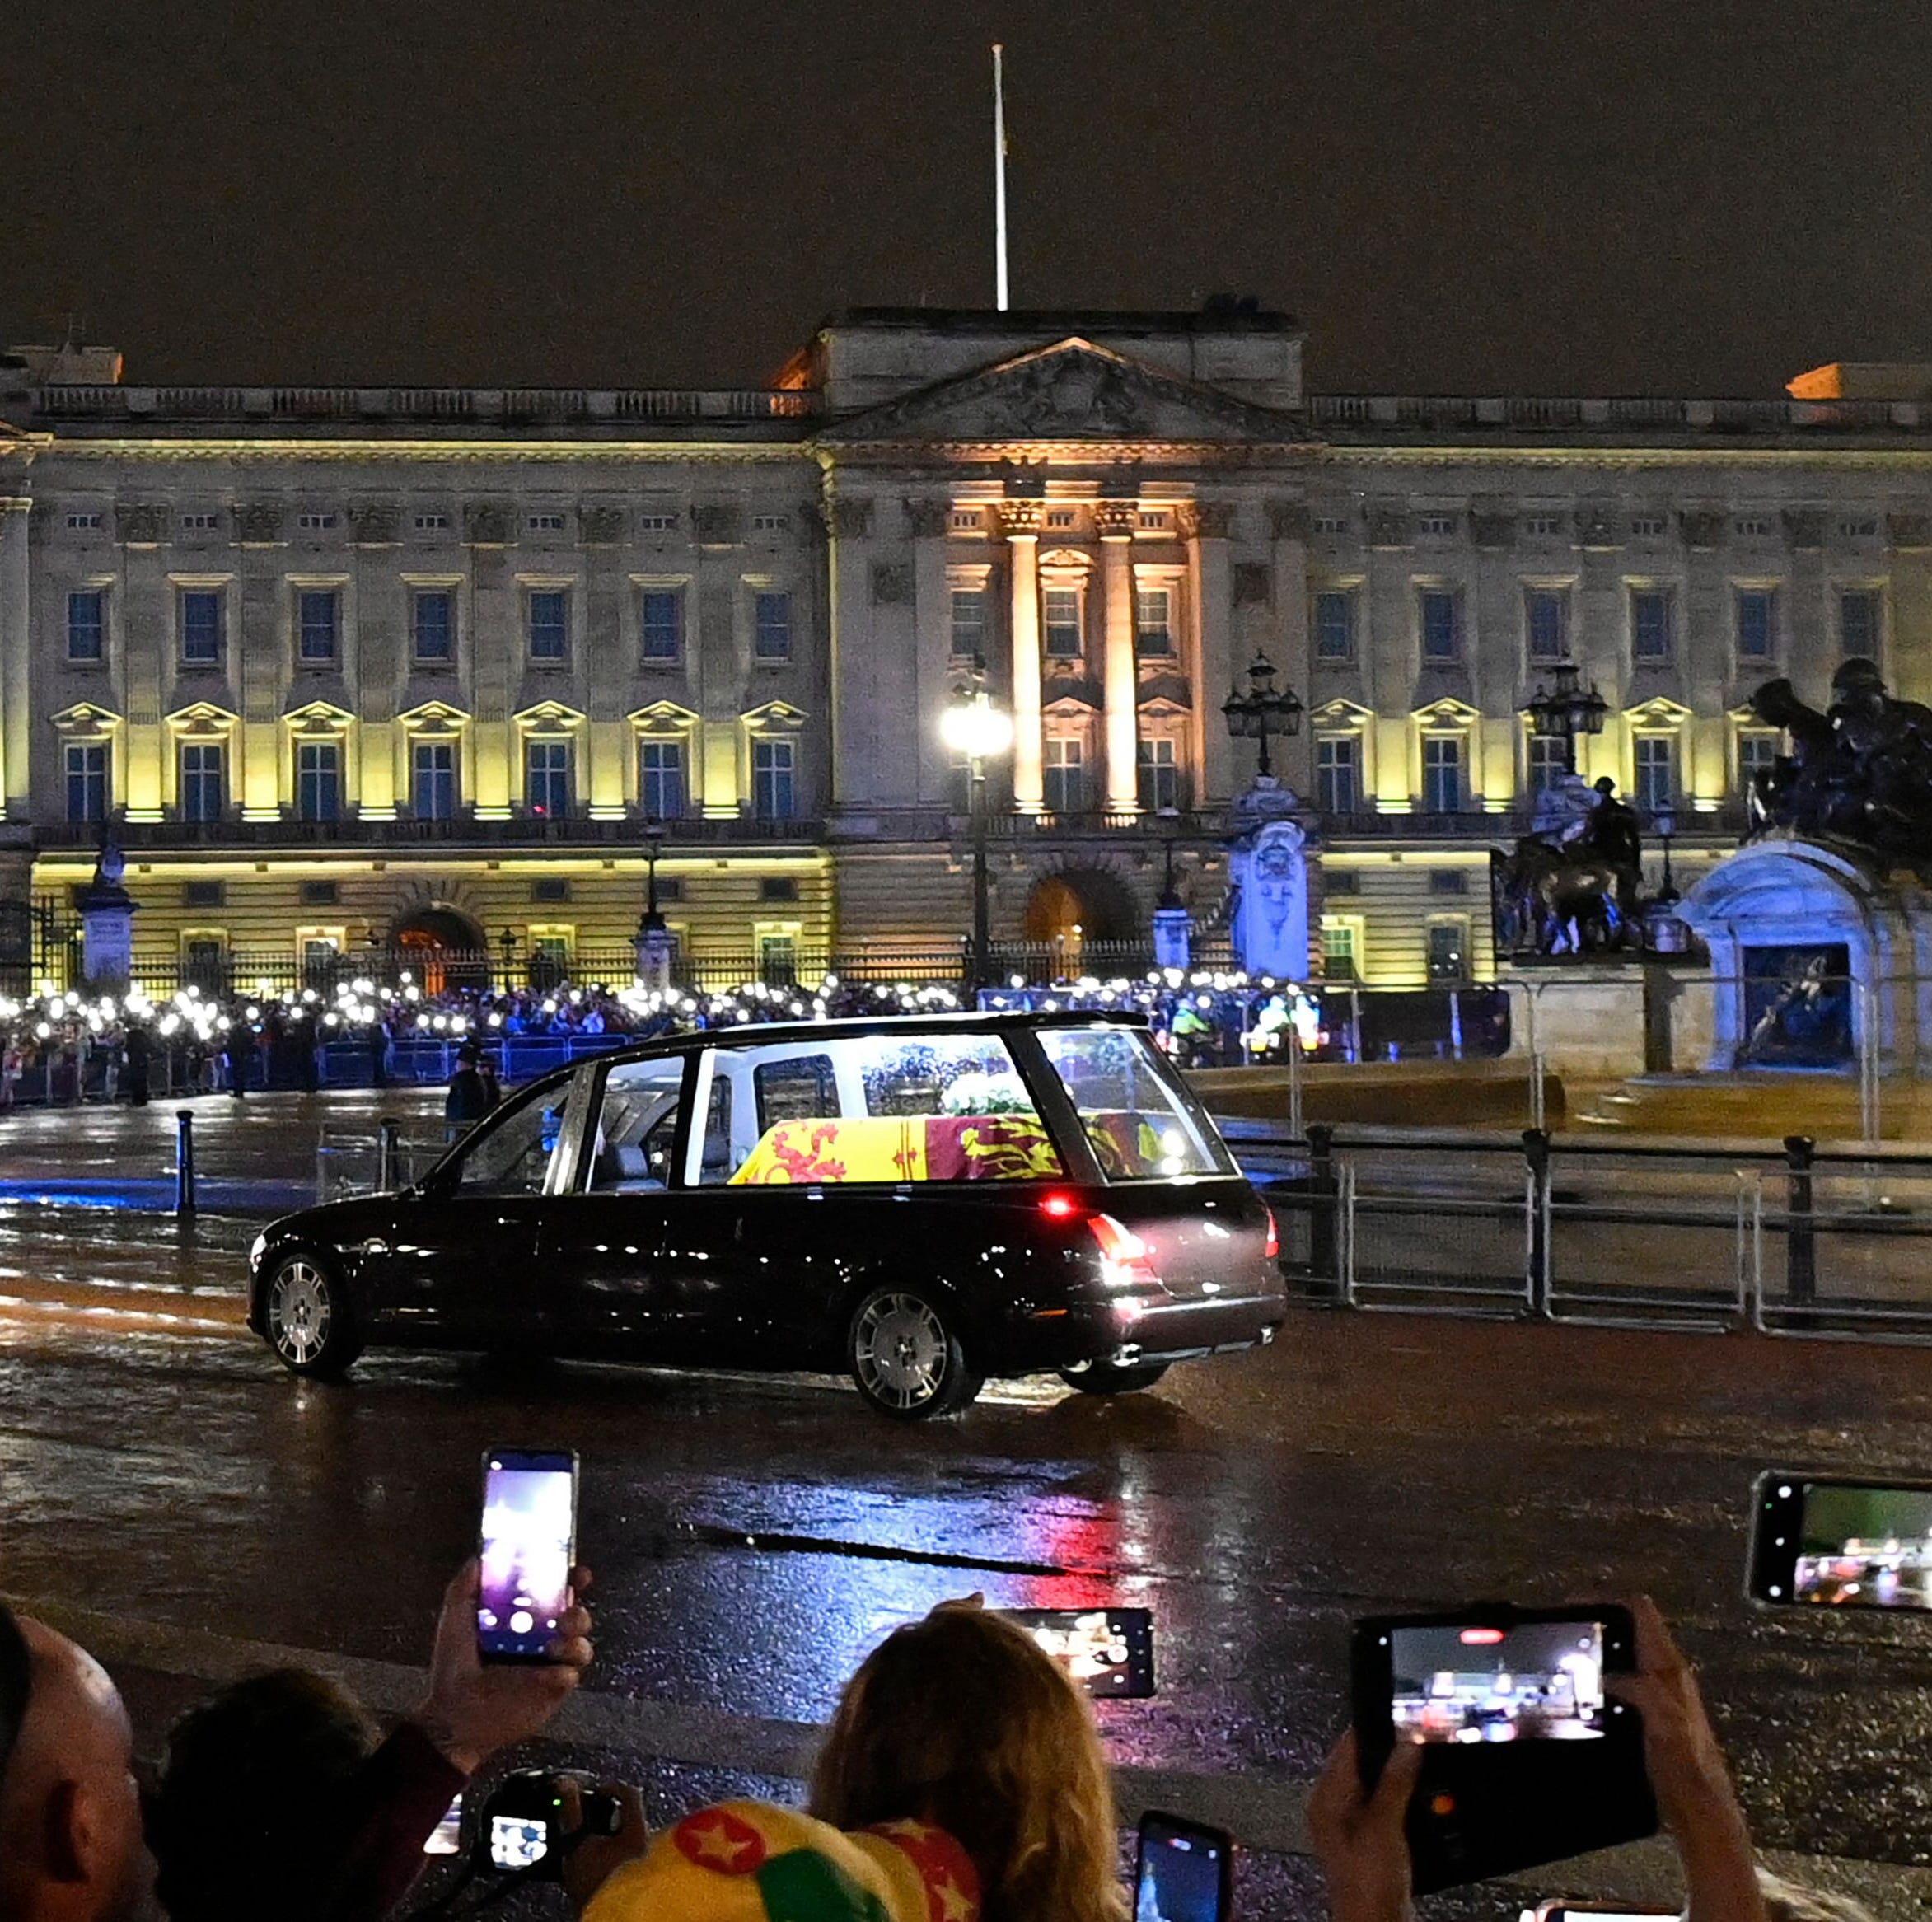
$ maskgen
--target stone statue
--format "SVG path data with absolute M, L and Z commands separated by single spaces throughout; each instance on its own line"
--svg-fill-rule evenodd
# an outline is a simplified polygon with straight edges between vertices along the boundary
M 1594 783 L 1594 801 L 1574 772 L 1559 779 L 1540 800 L 1532 828 L 1496 866 L 1499 942 L 1509 951 L 1556 956 L 1613 951 L 1630 943 L 1637 929 L 1641 877 L 1640 835 L 1635 811 L 1616 797 L 1615 782 L 1605 776 Z
M 1793 750 L 1755 774 L 1749 799 L 1752 835 L 1779 828 L 1811 838 L 1848 840 L 1893 863 L 1925 869 L 1932 865 L 1932 708 L 1888 696 L 1877 663 L 1855 656 L 1842 662 L 1832 677 L 1831 705 L 1822 713 L 1805 704 L 1784 677 L 1764 682 L 1750 698 L 1757 718 L 1788 734 Z
M 1310 966 L 1310 920 L 1307 869 L 1312 838 L 1298 796 L 1273 777 L 1258 777 L 1251 788 L 1233 802 L 1228 816 L 1231 942 L 1240 965 L 1249 975 L 1298 981 L 1307 978 Z

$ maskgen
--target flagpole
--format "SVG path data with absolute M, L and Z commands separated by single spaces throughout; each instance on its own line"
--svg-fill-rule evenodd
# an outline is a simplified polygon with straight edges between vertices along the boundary
M 1003 77 L 1003 44 L 995 43 L 993 47 L 994 138 L 994 190 L 996 262 L 996 308 L 1002 312 L 1008 308 L 1006 147 Z

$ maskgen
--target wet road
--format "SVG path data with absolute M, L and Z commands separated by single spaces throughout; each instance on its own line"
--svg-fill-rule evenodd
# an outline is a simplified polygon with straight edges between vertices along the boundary
M 491 1443 L 572 1446 L 583 1456 L 582 1550 L 598 1569 L 600 1691 L 618 1698 L 804 1723 L 822 1719 L 853 1663 L 891 1624 L 973 1588 L 999 1605 L 1144 1604 L 1157 1616 L 1159 1699 L 1101 1709 L 1111 1751 L 1124 1763 L 1305 1784 L 1342 1719 L 1346 1625 L 1354 1614 L 1495 1595 L 1528 1601 L 1654 1592 L 1702 1664 L 1762 1840 L 1777 1847 L 1878 1863 L 1932 1863 L 1932 1623 L 1752 1614 L 1739 1599 L 1748 1485 L 1772 1461 L 1922 1475 L 1932 1468 L 1932 1370 L 1915 1350 L 1305 1312 L 1271 1352 L 1177 1368 L 1155 1392 L 1104 1403 L 1032 1383 L 994 1389 L 961 1421 L 905 1430 L 878 1423 L 839 1384 L 564 1366 L 519 1370 L 467 1359 L 374 1358 L 339 1387 L 294 1382 L 241 1329 L 233 1284 L 251 1224 L 208 1222 L 188 1244 L 155 1218 L 21 1208 L 0 1214 L 0 1591 L 67 1602 L 149 1633 L 181 1630 L 414 1664 L 442 1583 L 473 1532 L 476 1457 Z

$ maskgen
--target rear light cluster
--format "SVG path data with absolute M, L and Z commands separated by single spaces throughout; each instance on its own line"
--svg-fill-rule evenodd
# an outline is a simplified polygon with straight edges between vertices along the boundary
M 1279 1257 L 1280 1244 L 1276 1221 L 1271 1209 L 1265 1209 L 1266 1221 L 1266 1235 L 1264 1252 L 1265 1259 L 1273 1260 Z
M 1116 1218 L 1105 1212 L 1088 1212 L 1074 1197 L 1053 1191 L 1044 1197 L 1040 1204 L 1042 1212 L 1052 1218 L 1066 1220 L 1084 1214 L 1086 1225 L 1099 1251 L 1102 1284 L 1111 1293 L 1159 1293 L 1163 1288 L 1146 1243 Z

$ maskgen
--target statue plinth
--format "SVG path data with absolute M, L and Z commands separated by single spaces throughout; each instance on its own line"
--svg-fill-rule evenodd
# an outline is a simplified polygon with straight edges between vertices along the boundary
M 132 920 L 138 908 L 122 882 L 125 857 L 110 836 L 104 836 L 95 874 L 76 902 L 82 931 L 82 973 L 84 987 L 94 994 L 119 996 L 132 984 Z

